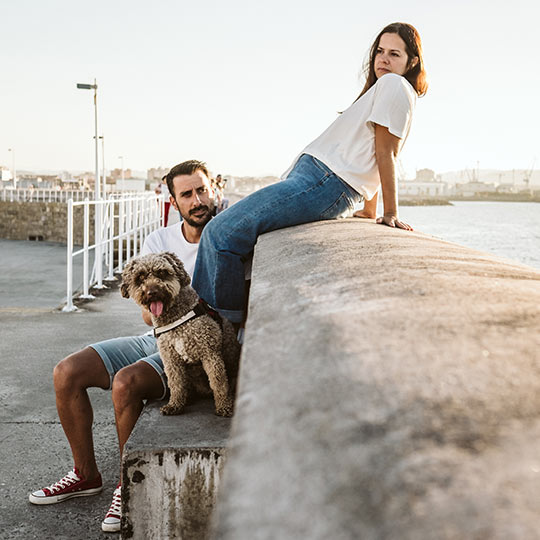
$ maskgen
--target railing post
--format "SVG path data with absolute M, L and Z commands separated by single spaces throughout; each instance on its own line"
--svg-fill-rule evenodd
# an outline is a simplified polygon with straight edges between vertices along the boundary
M 102 238 L 103 225 L 102 220 L 102 202 L 101 199 L 96 201 L 96 209 L 95 214 L 96 220 L 96 229 L 95 250 L 96 288 L 100 289 L 103 288 L 103 261 Z
M 68 200 L 67 225 L 67 275 L 66 306 L 64 306 L 63 311 L 68 312 L 76 310 L 73 304 L 73 262 L 73 255 L 72 257 L 73 249 L 73 200 Z
M 93 299 L 95 297 L 89 293 L 89 221 L 89 209 L 90 207 L 88 198 L 86 198 L 84 202 L 83 229 L 83 293 L 81 298 Z
M 109 252 L 109 264 L 108 268 L 109 270 L 107 278 L 108 281 L 115 281 L 114 272 L 114 207 L 115 201 L 111 198 L 109 198 L 109 238 L 108 242 Z
M 119 205 L 119 228 L 118 251 L 118 272 L 122 272 L 123 268 L 123 248 L 124 222 L 124 201 L 120 198 Z
M 130 261 L 131 255 L 131 235 L 132 213 L 132 201 L 130 198 L 127 202 L 127 214 L 126 233 L 127 231 L 126 240 L 126 262 Z

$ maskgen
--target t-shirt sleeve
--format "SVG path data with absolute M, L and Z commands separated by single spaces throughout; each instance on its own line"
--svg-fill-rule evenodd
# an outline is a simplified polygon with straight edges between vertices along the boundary
M 140 254 L 141 256 L 146 255 L 152 253 L 159 253 L 164 250 L 161 248 L 158 235 L 152 233 L 148 236 L 146 238 L 143 244 Z
M 415 98 L 405 86 L 408 82 L 404 80 L 401 76 L 393 74 L 388 74 L 383 76 L 377 81 L 372 110 L 366 122 L 380 125 L 388 128 L 389 132 L 401 139 L 405 137 L 409 130 L 415 103 Z

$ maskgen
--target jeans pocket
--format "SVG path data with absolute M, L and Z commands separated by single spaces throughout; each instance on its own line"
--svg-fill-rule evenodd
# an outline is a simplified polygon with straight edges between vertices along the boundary
M 313 156 L 309 154 L 305 154 L 310 157 L 312 165 L 316 167 L 320 172 L 324 173 L 325 177 L 327 177 L 332 174 L 332 172 L 328 167 Z
M 344 217 L 353 210 L 354 206 L 350 198 L 346 193 L 342 193 L 334 203 L 328 208 L 320 214 L 320 220 L 325 220 L 336 219 Z

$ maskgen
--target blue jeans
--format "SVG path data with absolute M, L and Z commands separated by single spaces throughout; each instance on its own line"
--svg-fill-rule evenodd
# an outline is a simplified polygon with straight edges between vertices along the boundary
M 245 303 L 244 262 L 252 253 L 258 236 L 267 232 L 283 228 L 322 220 L 335 219 L 351 212 L 356 202 L 360 202 L 363 197 L 345 183 L 320 161 L 308 154 L 303 154 L 285 180 L 255 192 L 216 216 L 206 225 L 200 241 L 192 286 L 204 300 L 232 322 L 241 322 Z

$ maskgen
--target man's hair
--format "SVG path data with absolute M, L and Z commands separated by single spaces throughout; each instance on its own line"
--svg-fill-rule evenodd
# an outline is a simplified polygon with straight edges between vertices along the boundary
M 168 174 L 163 177 L 167 184 L 170 194 L 175 198 L 173 179 L 180 175 L 190 175 L 194 173 L 198 170 L 202 172 L 210 180 L 210 175 L 205 162 L 194 160 L 189 160 L 173 166 Z

